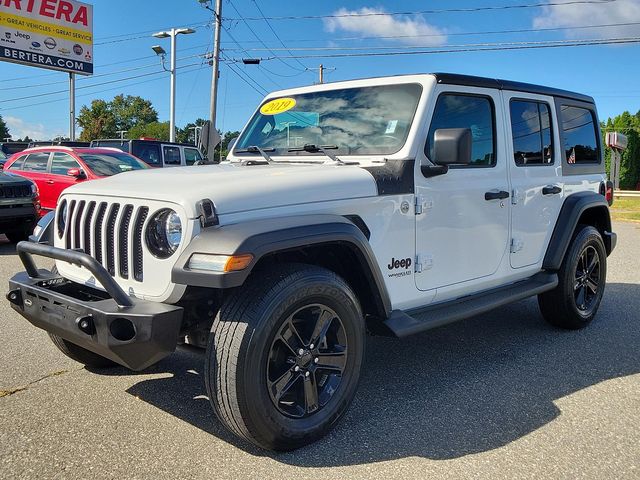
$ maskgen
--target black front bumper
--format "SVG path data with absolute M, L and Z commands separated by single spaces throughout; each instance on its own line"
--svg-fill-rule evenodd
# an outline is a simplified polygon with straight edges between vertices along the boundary
M 16 249 L 27 271 L 15 275 L 9 282 L 10 290 L 7 296 L 13 308 L 35 326 L 57 335 L 77 345 L 114 361 L 133 370 L 141 370 L 155 363 L 175 350 L 183 316 L 183 308 L 156 302 L 140 300 L 127 295 L 97 261 L 83 252 L 61 249 L 29 242 L 20 242 Z M 100 284 L 105 288 L 106 292 L 73 282 L 45 270 L 37 270 L 31 255 L 39 255 L 83 266 L 89 270 Z

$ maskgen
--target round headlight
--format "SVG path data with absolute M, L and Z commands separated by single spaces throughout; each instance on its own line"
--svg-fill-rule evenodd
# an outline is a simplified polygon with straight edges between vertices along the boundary
M 181 241 L 182 235 L 182 227 L 179 215 L 174 211 L 170 209 L 164 209 L 155 213 L 148 223 L 145 235 L 147 246 L 152 254 L 158 258 L 164 259 L 170 257 L 177 249 Z
M 57 218 L 57 225 L 58 235 L 61 239 L 63 237 L 66 225 L 67 213 L 67 209 L 68 205 L 66 200 L 63 200 L 58 207 Z

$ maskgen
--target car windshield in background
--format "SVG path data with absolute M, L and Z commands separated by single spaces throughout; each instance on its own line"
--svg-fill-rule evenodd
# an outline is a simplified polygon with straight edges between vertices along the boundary
M 373 154 L 388 155 L 399 151 L 405 143 L 414 117 L 422 90 L 419 84 L 399 84 L 324 91 L 289 96 L 267 101 L 253 117 L 235 146 L 234 153 L 242 154 L 242 150 L 255 146 L 270 151 L 272 155 L 310 155 L 304 151 L 294 151 L 306 145 L 313 145 L 332 148 L 332 152 L 338 155 L 362 155 Z
M 82 160 L 97 176 L 111 176 L 116 174 L 133 170 L 138 170 L 150 168 L 148 165 L 134 157 L 123 153 L 107 153 L 79 154 Z

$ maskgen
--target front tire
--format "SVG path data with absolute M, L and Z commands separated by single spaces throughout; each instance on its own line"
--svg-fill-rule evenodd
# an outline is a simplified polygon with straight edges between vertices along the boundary
M 118 366 L 115 362 L 83 348 L 60 337 L 49 332 L 49 336 L 56 347 L 69 358 L 90 368 L 103 369 L 112 368 Z
M 206 355 L 205 381 L 208 394 L 217 416 L 230 431 L 260 447 L 273 450 L 292 450 L 313 442 L 325 435 L 346 412 L 355 394 L 363 361 L 365 328 L 361 309 L 354 293 L 345 281 L 329 270 L 308 265 L 281 265 L 263 273 L 254 273 L 247 283 L 227 298 L 213 324 Z
M 538 303 L 543 316 L 548 322 L 557 327 L 568 329 L 580 329 L 586 327 L 593 319 L 597 312 L 604 292 L 606 279 L 606 263 L 607 259 L 605 247 L 601 236 L 598 230 L 591 226 L 581 226 L 577 231 L 558 272 L 559 284 L 555 289 L 538 295 Z

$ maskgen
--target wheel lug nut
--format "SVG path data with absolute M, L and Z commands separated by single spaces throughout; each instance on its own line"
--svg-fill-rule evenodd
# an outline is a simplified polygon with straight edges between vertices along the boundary
M 310 349 L 314 349 L 314 345 L 312 342 L 309 347 Z
M 300 367 L 296 365 L 294 368 L 295 373 L 296 372 L 299 372 L 300 371 Z
M 304 351 L 301 347 L 298 351 L 298 352 L 299 355 L 303 355 L 304 353 Z
M 305 373 L 305 377 L 309 377 L 310 376 L 310 372 L 308 371 L 306 372 Z
M 319 358 L 317 357 L 315 358 L 314 359 L 314 363 L 316 363 L 316 364 L 319 362 Z

